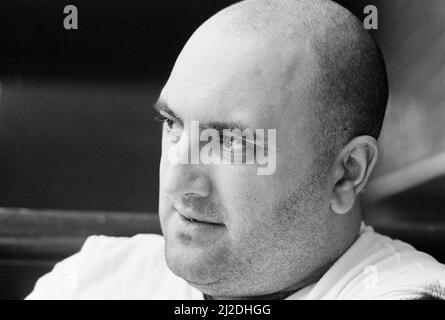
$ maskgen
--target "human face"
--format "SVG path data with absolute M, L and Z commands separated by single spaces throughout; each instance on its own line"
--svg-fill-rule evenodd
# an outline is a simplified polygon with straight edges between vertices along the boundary
M 167 264 L 172 271 L 205 293 L 216 296 L 238 297 L 268 294 L 300 285 L 322 266 L 329 255 L 328 201 L 325 182 L 313 165 L 314 157 L 311 150 L 312 114 L 309 108 L 303 106 L 310 103 L 305 93 L 312 81 L 311 63 L 304 44 L 297 50 L 278 50 L 271 41 L 257 39 L 242 40 L 223 34 L 201 31 L 191 38 L 179 57 L 169 79 L 160 95 L 161 113 L 169 119 L 164 125 L 160 169 L 160 183 L 159 208 L 162 231 L 165 238 Z M 169 161 L 168 154 L 173 147 L 176 153 L 187 152 L 190 145 L 186 138 L 192 120 L 201 124 L 218 123 L 243 123 L 254 129 L 276 129 L 276 172 L 271 175 L 257 175 L 256 165 L 234 164 L 224 165 L 176 164 Z M 179 134 L 179 139 L 171 139 L 170 132 L 172 128 Z

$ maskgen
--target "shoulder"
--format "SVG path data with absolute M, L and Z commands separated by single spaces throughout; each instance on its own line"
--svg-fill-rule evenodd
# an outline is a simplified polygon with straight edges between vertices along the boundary
M 33 292 L 28 298 L 92 299 L 157 299 L 174 298 L 178 293 L 186 296 L 193 291 L 187 283 L 173 274 L 166 265 L 164 253 L 164 240 L 162 236 L 150 234 L 142 234 L 130 238 L 118 237 L 92 236 L 87 239 L 80 252 L 57 264 L 50 273 L 39 279 Z M 174 293 L 170 288 L 175 288 Z
M 348 271 L 343 277 L 344 285 L 339 293 L 339 298 L 352 299 L 410 299 L 422 292 L 432 284 L 445 286 L 445 266 L 426 253 L 417 250 L 412 246 L 404 242 L 374 232 L 372 228 L 366 227 L 353 245 L 336 264 Z
M 162 236 L 153 234 L 140 234 L 132 237 L 120 237 L 96 236 L 90 236 L 85 242 L 80 252 L 83 258 L 83 263 L 87 265 L 93 264 L 96 262 L 115 262 L 122 259 L 118 265 L 121 268 L 127 267 L 135 262 L 142 260 L 149 260 L 151 265 L 155 265 L 164 260 L 164 240 Z

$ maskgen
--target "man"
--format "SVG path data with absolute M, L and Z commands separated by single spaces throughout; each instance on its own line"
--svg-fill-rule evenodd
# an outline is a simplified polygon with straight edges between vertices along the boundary
M 414 299 L 426 286 L 445 283 L 445 268 L 430 256 L 419 252 L 407 244 L 377 234 L 362 224 L 359 194 L 363 191 L 377 160 L 378 152 L 376 140 L 379 135 L 386 107 L 388 92 L 384 61 L 377 46 L 358 20 L 342 7 L 327 0 L 246 0 L 223 10 L 204 23 L 192 36 L 180 54 L 156 105 L 164 122 L 160 174 L 159 210 L 163 236 L 139 235 L 131 239 L 99 237 L 90 237 L 80 252 L 57 265 L 52 272 L 40 279 L 29 298 L 54 298 L 229 299 L 261 298 L 280 299 Z M 223 129 L 243 128 L 276 130 L 276 141 L 255 141 L 255 154 L 268 147 L 276 162 L 276 171 L 267 175 L 258 175 L 258 164 L 206 164 L 191 162 L 189 152 L 193 144 L 193 124 L 197 121 L 200 128 L 211 128 L 220 133 L 225 147 L 233 153 L 239 152 L 232 139 L 226 139 Z M 190 162 L 173 161 L 175 156 Z

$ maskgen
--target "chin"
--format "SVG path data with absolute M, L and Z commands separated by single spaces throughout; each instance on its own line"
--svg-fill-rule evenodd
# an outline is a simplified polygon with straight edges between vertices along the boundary
M 188 282 L 193 286 L 199 289 L 218 283 L 227 270 L 225 270 L 228 265 L 227 262 L 221 261 L 221 257 L 214 253 L 218 251 L 213 248 L 201 248 L 193 247 L 179 243 L 170 243 L 166 242 L 166 261 L 169 268 L 174 274 Z
M 223 259 L 224 255 L 215 254 L 215 248 L 211 248 L 207 251 L 194 248 L 186 248 L 182 245 L 172 245 L 166 247 L 166 261 L 169 268 L 174 274 L 183 279 L 190 285 L 205 294 L 215 297 L 238 297 L 249 296 L 252 292 L 248 285 L 236 278 L 236 266 L 228 261 Z

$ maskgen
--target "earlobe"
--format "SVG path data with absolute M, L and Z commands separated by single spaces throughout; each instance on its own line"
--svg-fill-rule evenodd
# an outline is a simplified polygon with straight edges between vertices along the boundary
M 339 154 L 334 167 L 334 183 L 331 204 L 331 210 L 337 214 L 345 214 L 351 210 L 358 195 L 363 189 L 375 165 L 377 158 L 377 145 L 375 139 L 368 136 L 361 136 L 350 141 Z
M 337 214 L 341 215 L 347 213 L 351 209 L 353 205 L 355 200 L 355 196 L 353 191 L 354 187 L 351 181 L 344 181 L 340 185 L 336 186 L 337 190 L 334 192 L 333 199 L 331 203 L 331 209 Z

